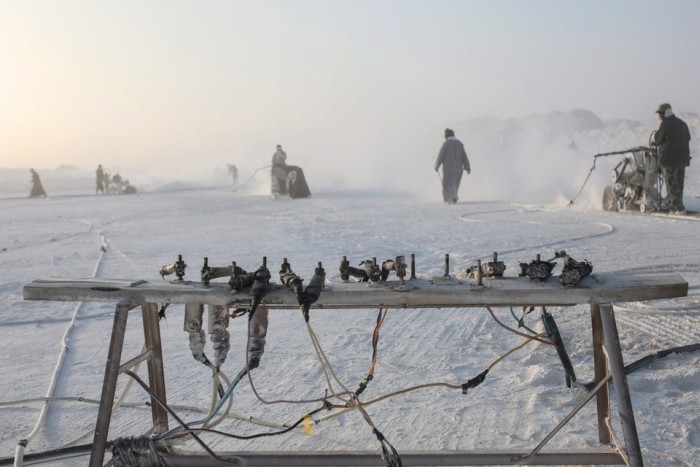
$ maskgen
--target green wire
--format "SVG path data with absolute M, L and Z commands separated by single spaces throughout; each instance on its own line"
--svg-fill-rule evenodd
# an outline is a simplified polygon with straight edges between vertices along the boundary
M 523 325 L 522 320 L 517 317 L 514 312 L 512 307 L 510 307 L 510 311 L 514 319 L 518 322 L 519 326 L 525 329 L 529 332 L 534 335 L 538 334 L 533 330 L 528 327 L 524 324 Z

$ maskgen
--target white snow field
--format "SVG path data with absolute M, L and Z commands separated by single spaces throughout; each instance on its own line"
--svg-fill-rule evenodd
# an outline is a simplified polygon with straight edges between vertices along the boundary
M 0 458 L 13 458 L 18 441 L 28 439 L 24 455 L 91 441 L 100 395 L 114 312 L 114 304 L 23 301 L 23 286 L 35 278 L 86 277 L 162 280 L 158 269 L 182 256 L 188 265 L 187 278 L 197 281 L 204 256 L 215 266 L 235 262 L 248 271 L 256 270 L 265 255 L 275 283 L 282 258 L 287 258 L 297 274 L 308 281 L 320 260 L 330 282 L 340 282 L 338 268 L 344 255 L 356 266 L 363 259 L 414 255 L 419 278 L 444 274 L 444 255 L 449 252 L 451 274 L 461 274 L 478 259 L 489 261 L 494 251 L 507 266 L 506 276 L 517 276 L 520 262 L 529 262 L 539 253 L 545 260 L 562 248 L 575 259 L 591 261 L 594 273 L 678 273 L 690 284 L 687 297 L 614 306 L 625 364 L 661 350 L 700 343 L 700 223 L 694 220 L 605 212 L 594 206 L 564 203 L 536 204 L 464 200 L 448 206 L 432 198 L 374 191 L 316 191 L 311 181 L 313 196 L 308 199 L 271 201 L 267 194 L 232 193 L 230 187 L 182 191 L 153 191 L 130 196 L 50 196 L 46 199 L 0 198 L 0 296 L 3 307 L 0 317 L 1 365 Z M 397 450 L 533 448 L 585 396 L 582 389 L 566 387 L 564 371 L 553 347 L 534 343 L 507 356 L 493 368 L 484 382 L 464 395 L 453 389 L 433 387 L 395 396 L 366 408 L 374 423 Z M 524 340 L 498 326 L 485 309 L 453 309 L 389 310 L 379 335 L 375 375 L 364 394 L 367 399 L 413 385 L 433 382 L 464 383 Z M 658 359 L 627 375 L 645 464 L 695 466 L 700 455 L 700 352 L 687 352 Z M 265 355 L 252 376 L 258 395 L 267 400 L 323 397 L 325 380 L 299 310 L 271 310 Z M 338 378 L 354 389 L 366 375 L 372 360 L 372 337 L 378 310 L 311 310 L 310 322 Z M 381 450 L 364 418 L 353 411 L 314 425 L 310 434 L 302 427 L 282 435 L 240 441 L 213 434 L 200 434 L 213 450 Z M 169 307 L 161 327 L 168 401 L 185 421 L 200 420 L 204 415 L 181 406 L 208 408 L 212 397 L 211 371 L 193 359 L 183 327 L 183 308 Z M 215 428 L 241 436 L 280 429 L 281 424 L 294 422 L 319 404 L 263 404 L 245 378 L 234 390 L 232 414 Z M 549 308 L 555 319 L 580 382 L 593 380 L 589 306 Z M 108 438 L 142 435 L 151 427 L 149 396 L 136 384 L 114 414 Z M 546 448 L 582 448 L 599 446 L 594 402 L 585 406 Z M 245 319 L 233 319 L 230 326 L 231 349 L 221 371 L 231 379 L 244 367 Z M 123 359 L 136 355 L 144 342 L 139 315 L 129 319 Z M 42 402 L 15 402 L 47 396 L 85 399 L 52 401 L 42 413 Z M 541 331 L 540 309 L 525 316 L 525 325 Z M 509 309 L 495 308 L 498 319 L 517 328 Z M 686 199 L 687 208 L 699 210 L 700 202 L 691 186 Z M 45 465 L 87 465 L 87 458 L 51 462 Z M 615 426 L 621 435 L 613 384 L 611 394 Z M 120 376 L 117 395 L 124 390 L 128 377 Z M 200 449 L 189 440 L 182 448 Z M 262 425 L 240 420 L 252 417 Z

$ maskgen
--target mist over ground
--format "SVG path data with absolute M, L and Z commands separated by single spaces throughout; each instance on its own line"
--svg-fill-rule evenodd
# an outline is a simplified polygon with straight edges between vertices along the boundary
M 433 168 L 445 127 L 452 128 L 466 146 L 473 173 L 464 176 L 460 193 L 460 200 L 496 200 L 526 202 L 566 203 L 577 194 L 592 167 L 595 154 L 648 145 L 651 133 L 659 126 L 652 116 L 645 123 L 629 120 L 603 120 L 591 111 L 579 109 L 566 112 L 555 111 L 516 119 L 502 119 L 486 116 L 453 122 L 418 133 L 406 133 L 388 137 L 380 143 L 357 137 L 356 145 L 334 143 L 332 138 L 323 138 L 324 148 L 315 139 L 304 145 L 270 141 L 269 150 L 255 154 L 209 157 L 205 154 L 182 154 L 154 165 L 134 166 L 120 165 L 118 161 L 100 161 L 106 169 L 129 180 L 140 192 L 200 189 L 233 185 L 226 164 L 236 164 L 239 174 L 239 193 L 269 195 L 269 164 L 276 145 L 281 143 L 288 155 L 288 164 L 302 166 L 313 194 L 341 190 L 369 190 L 375 192 L 398 192 L 425 199 L 441 200 L 440 181 Z M 95 168 L 60 165 L 56 167 L 36 167 L 48 194 L 91 194 L 95 191 L 94 177 Z M 582 206 L 599 207 L 603 189 L 610 181 L 610 172 L 623 156 L 611 156 L 597 159 L 596 168 L 575 203 Z M 0 168 L 0 197 L 28 196 L 30 186 L 28 168 Z M 700 184 L 696 159 L 686 171 L 686 196 L 700 196 Z M 691 142 L 691 155 L 697 154 L 700 117 L 693 112 L 678 116 L 687 122 L 694 138 Z

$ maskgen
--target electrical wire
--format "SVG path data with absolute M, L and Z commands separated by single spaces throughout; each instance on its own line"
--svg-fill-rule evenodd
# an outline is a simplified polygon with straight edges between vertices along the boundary
M 156 437 L 157 440 L 169 438 L 173 437 L 178 432 L 190 430 L 190 425 L 194 425 L 205 424 L 215 416 L 224 404 L 231 396 L 234 390 L 248 371 L 244 367 L 238 374 L 230 384 L 224 395 L 219 400 L 214 410 L 210 410 L 208 415 L 203 419 L 188 423 L 183 423 L 181 427 L 176 427 L 161 434 Z
M 529 332 L 534 335 L 538 335 L 538 333 L 530 328 L 524 324 L 524 318 L 526 313 L 524 312 L 522 317 L 518 319 L 512 307 L 510 307 L 510 310 L 511 314 L 515 320 L 519 323 L 519 327 L 521 327 L 525 329 Z
M 581 187 L 580 188 L 573 198 L 571 199 L 567 205 L 567 207 L 571 207 L 574 203 L 574 202 L 578 197 L 583 190 L 589 179 L 591 175 L 596 168 L 596 157 L 594 157 L 593 164 Z
M 488 305 L 484 308 L 486 308 L 495 322 L 505 329 L 515 334 L 529 339 L 533 339 L 541 343 L 551 345 L 556 347 L 556 344 L 550 340 L 540 338 L 539 336 L 531 336 L 511 328 L 503 323 L 497 318 L 492 310 Z
M 388 309 L 385 308 L 384 310 L 380 309 L 377 317 L 377 321 L 375 327 L 372 337 L 372 347 L 373 349 L 371 365 L 367 376 L 360 384 L 358 388 L 355 392 L 356 397 L 360 395 L 366 388 L 369 383 L 373 378 L 378 356 L 377 348 L 379 337 L 379 331 L 388 313 Z
M 99 404 L 102 402 L 99 400 L 86 398 L 79 396 L 53 396 L 51 397 L 40 397 L 0 402 L 0 407 L 14 406 L 33 403 L 42 402 L 72 401 L 88 403 L 89 404 Z
M 274 432 L 267 432 L 248 435 L 239 435 L 210 428 L 193 429 L 183 430 L 189 432 L 202 432 L 213 433 L 240 440 L 249 440 L 263 437 L 267 437 L 279 435 L 287 433 L 296 428 L 309 418 L 322 410 L 330 408 L 325 403 L 324 405 L 306 414 L 300 418 L 294 423 L 285 427 L 284 429 Z
M 234 412 L 230 412 L 226 417 L 228 418 L 250 423 L 256 425 L 274 428 L 280 428 L 280 429 L 288 427 L 288 425 L 284 423 L 274 422 L 257 418 L 249 415 Z M 175 410 L 198 412 L 208 414 L 211 410 L 195 406 L 171 404 L 170 406 Z M 148 404 L 139 404 L 142 406 L 148 406 Z
M 248 371 L 247 373 L 249 382 L 252 390 L 258 400 L 264 404 L 297 403 L 295 404 L 310 403 L 325 402 L 329 396 L 326 394 L 322 397 L 310 399 L 293 400 L 289 399 L 282 399 L 268 400 L 262 397 L 259 393 L 253 381 L 252 372 Z M 250 332 L 248 332 L 248 337 L 246 347 L 248 349 L 250 341 Z M 246 352 L 246 362 L 250 361 L 247 349 Z M 308 322 L 307 324 L 307 330 L 309 327 Z M 351 392 L 347 391 L 347 395 Z
M 434 387 L 444 387 L 450 389 L 456 389 L 463 390 L 463 385 L 459 384 L 443 382 L 435 382 L 431 383 L 427 383 L 410 386 L 402 389 L 387 393 L 362 403 L 363 406 L 369 406 L 396 396 L 417 390 Z M 508 356 L 518 350 L 530 343 L 536 340 L 532 336 L 528 336 L 526 340 L 517 346 L 509 350 L 500 356 L 489 365 L 486 371 L 490 371 L 500 362 Z M 325 420 L 336 417 L 356 409 L 354 407 L 332 406 L 341 409 L 328 415 L 315 419 L 315 424 Z
M 232 192 L 236 192 L 244 186 L 254 178 L 256 174 L 260 171 L 271 167 L 271 165 L 266 165 L 255 170 L 251 176 L 246 180 L 242 183 L 236 186 L 232 191 Z
M 307 331 L 312 342 L 326 379 L 328 387 L 328 389 L 334 397 L 347 402 L 342 396 L 350 395 L 352 399 L 353 393 L 342 383 L 336 374 L 322 347 L 318 338 L 308 320 L 306 323 Z M 331 381 L 331 377 L 343 390 L 343 392 L 339 394 L 334 391 Z
M 126 398 L 130 390 L 133 385 L 133 380 L 129 379 L 126 384 L 119 397 L 113 405 L 112 410 L 112 414 L 123 405 Z M 76 445 L 79 443 L 84 441 L 94 435 L 95 429 L 92 429 L 75 439 L 65 444 L 61 447 L 68 447 Z M 139 354 L 143 354 L 147 350 L 147 346 L 145 342 Z M 140 362 L 134 366 L 132 371 L 137 373 L 140 365 Z
M 232 392 L 226 399 L 227 403 L 226 408 L 219 416 L 218 418 L 212 421 L 211 420 L 219 411 L 219 410 L 223 405 L 218 404 L 217 401 L 219 394 L 219 390 L 221 387 L 220 379 L 223 379 L 227 386 L 231 387 L 231 382 L 222 371 L 218 371 L 214 373 L 212 384 L 212 401 L 210 405 L 210 410 L 208 416 L 209 418 L 202 424 L 202 428 L 210 428 L 216 426 L 226 418 L 230 412 L 233 403 Z M 224 392 L 221 397 L 223 397 L 226 393 Z M 225 401 L 221 400 L 222 404 Z
M 83 445 L 53 449 L 45 451 L 33 453 L 29 453 L 24 456 L 23 461 L 33 464 L 45 463 L 53 461 L 71 459 L 88 455 L 92 448 L 92 443 Z M 0 466 L 6 466 L 13 465 L 14 461 L 13 456 L 8 458 L 0 458 Z
M 351 393 L 339 379 L 335 373 L 322 348 L 318 339 L 309 322 L 307 322 L 307 329 L 322 366 L 331 392 L 333 391 L 329 378 L 329 373 L 333 376 L 334 380 L 341 386 L 346 393 L 350 393 L 350 400 L 343 399 L 340 395 L 334 394 L 338 399 L 345 401 L 345 407 L 352 406 L 359 411 L 365 421 L 372 429 L 372 431 L 381 443 L 385 458 L 389 465 L 400 465 L 400 461 L 396 464 L 388 459 L 398 456 L 395 451 L 377 428 L 361 402 L 355 393 Z M 390 455 L 388 455 L 390 451 L 394 452 Z
M 175 432 L 186 433 L 195 437 L 197 433 L 204 432 L 214 433 L 233 438 L 246 440 L 260 437 L 280 435 L 291 431 L 324 408 L 329 409 L 338 408 L 343 410 L 313 420 L 316 423 L 352 410 L 358 410 L 370 427 L 382 446 L 382 456 L 389 466 L 402 466 L 399 455 L 374 424 L 364 407 L 377 402 L 407 392 L 424 388 L 442 386 L 451 389 L 459 389 L 466 393 L 464 384 L 437 383 L 417 385 L 387 394 L 368 402 L 360 402 L 358 395 L 359 390 L 354 393 L 349 391 L 345 385 L 339 379 L 325 353 L 318 338 L 309 322 L 305 320 L 309 336 L 322 368 L 328 387 L 326 397 L 322 398 L 323 403 L 322 407 L 306 414 L 293 424 L 275 432 L 246 435 L 238 435 L 214 429 L 206 424 L 199 428 L 193 428 L 183 422 L 180 427 L 157 437 L 160 439 L 172 437 Z M 378 349 L 379 331 L 387 316 L 387 310 L 380 309 L 372 336 L 372 356 L 368 376 L 363 383 L 369 382 L 375 370 L 378 358 Z M 539 338 L 539 335 L 531 336 L 512 330 L 498 321 L 492 311 L 488 309 L 494 319 L 507 329 L 526 338 L 525 341 L 494 360 L 481 375 L 482 379 L 496 365 L 511 354 L 534 340 L 545 343 L 552 343 Z M 263 400 L 254 388 L 257 398 L 264 403 L 303 403 L 307 401 L 288 401 L 284 400 L 270 401 Z M 328 402 L 328 393 L 342 401 L 346 405 L 333 405 Z M 250 373 L 246 368 L 240 375 L 247 372 L 252 388 L 254 387 Z M 335 382 L 344 392 L 340 392 L 333 387 Z
M 159 396 L 153 392 L 145 382 L 130 370 L 124 372 L 135 380 L 151 397 L 154 400 L 176 420 L 184 430 L 189 430 L 189 428 L 186 424 L 168 404 L 161 400 Z M 195 432 L 189 434 L 207 453 L 211 457 L 216 460 L 228 464 L 237 464 L 237 461 L 230 461 L 217 455 Z M 161 436 L 155 439 L 162 439 L 162 434 Z
M 395 449 L 378 429 L 356 394 L 350 392 L 337 376 L 320 343 L 308 320 L 305 319 L 307 330 L 311 339 L 324 372 L 328 384 L 328 388 L 336 398 L 337 396 L 340 400 L 344 400 L 340 394 L 333 393 L 333 389 L 329 379 L 331 375 L 336 382 L 345 392 L 350 394 L 350 399 L 346 401 L 346 407 L 351 405 L 355 407 L 372 430 L 372 432 L 380 443 L 382 450 L 382 457 L 387 464 L 387 467 L 402 467 L 402 462 L 400 457 Z M 378 340 L 378 324 L 373 334 Z M 380 319 L 379 324 L 384 321 Z M 304 311 L 302 306 L 302 315 Z
M 44 402 L 57 402 L 62 401 L 75 402 L 79 402 L 87 404 L 99 405 L 102 401 L 79 396 L 55 396 L 51 397 L 41 397 L 0 402 L 0 407 L 5 407 Z M 252 424 L 274 428 L 286 428 L 288 425 L 256 418 L 252 416 L 240 413 L 230 412 L 225 416 L 228 418 L 248 422 Z M 170 404 L 171 408 L 178 410 L 188 411 L 209 414 L 212 409 L 180 404 Z M 150 409 L 152 405 L 148 402 L 123 402 L 120 407 L 139 408 L 145 408 Z M 62 447 L 67 447 L 67 444 Z

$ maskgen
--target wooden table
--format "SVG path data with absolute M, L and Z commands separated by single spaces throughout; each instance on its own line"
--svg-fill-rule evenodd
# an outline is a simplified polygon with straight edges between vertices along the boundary
M 592 344 L 596 386 L 550 435 L 554 434 L 589 400 L 596 396 L 600 448 L 580 450 L 542 450 L 549 436 L 531 451 L 510 450 L 468 451 L 401 451 L 403 465 L 600 464 L 624 464 L 639 466 L 643 464 L 612 303 L 664 299 L 687 296 L 688 284 L 681 276 L 674 274 L 655 274 L 651 275 L 606 273 L 587 276 L 575 287 L 567 288 L 560 286 L 555 276 L 541 283 L 524 277 L 462 282 L 449 277 L 370 283 L 350 282 L 327 285 L 312 309 L 405 308 L 472 308 L 486 306 L 557 306 L 590 305 L 592 325 Z M 92 450 L 90 466 L 102 466 L 118 377 L 141 361 L 147 361 L 152 401 L 153 433 L 162 433 L 168 430 L 168 413 L 156 400 L 166 401 L 157 304 L 198 304 L 213 307 L 247 307 L 252 303 L 249 291 L 233 292 L 227 283 L 211 282 L 207 287 L 201 283 L 181 280 L 159 281 L 90 278 L 34 280 L 24 286 L 24 298 L 30 300 L 115 302 L 116 308 Z M 221 457 L 230 459 L 233 465 L 385 465 L 377 452 L 368 451 L 356 452 L 335 451 L 331 452 L 244 452 L 218 453 Z M 141 307 L 146 348 L 144 353 L 124 363 L 121 356 L 129 310 Z M 262 302 L 269 308 L 295 308 L 299 306 L 293 292 L 272 282 Z M 220 464 L 210 457 L 163 453 L 163 464 L 170 466 L 207 466 Z M 615 389 L 625 446 L 618 442 L 611 426 L 608 381 L 615 381 Z

